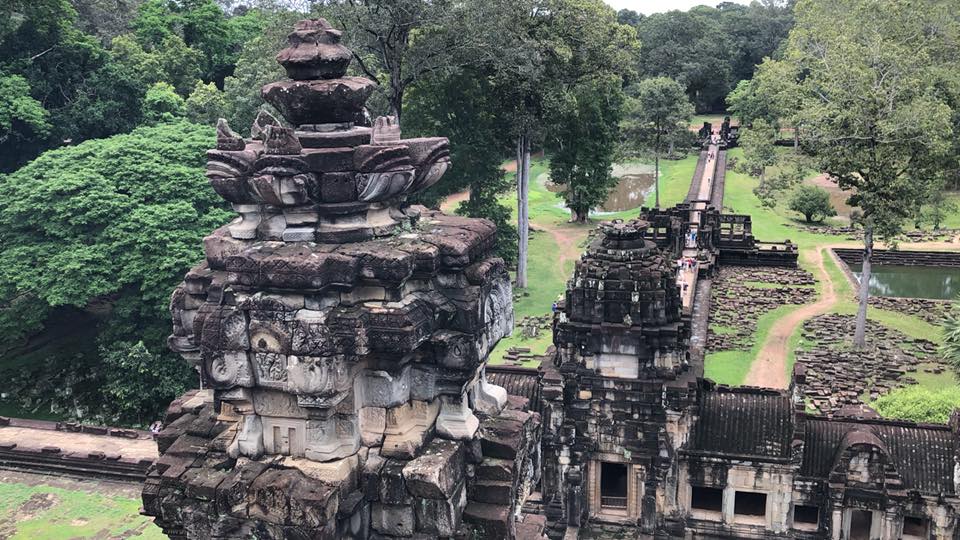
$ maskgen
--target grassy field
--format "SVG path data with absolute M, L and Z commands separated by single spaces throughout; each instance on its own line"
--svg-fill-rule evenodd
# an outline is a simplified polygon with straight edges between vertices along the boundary
M 3 477 L 0 483 L 0 538 L 11 540 L 34 540 L 115 539 L 128 538 L 161 540 L 166 538 L 158 527 L 149 519 L 139 514 L 140 500 L 135 496 L 136 488 L 123 487 L 124 496 L 111 494 L 112 488 L 106 484 L 84 483 L 53 479 L 58 483 L 67 483 L 63 487 L 17 480 L 44 478 L 30 475 L 20 475 L 16 478 Z

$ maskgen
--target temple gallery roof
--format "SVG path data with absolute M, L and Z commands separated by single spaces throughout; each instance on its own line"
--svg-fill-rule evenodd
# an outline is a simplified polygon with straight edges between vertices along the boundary
M 954 464 L 952 435 L 948 426 L 919 424 L 909 422 L 859 419 L 855 420 L 831 419 L 809 416 L 806 420 L 803 455 L 799 475 L 820 478 L 828 476 L 838 454 L 844 450 L 843 446 L 861 440 L 877 445 L 890 457 L 894 468 L 901 476 L 904 488 L 932 494 L 954 494 L 953 477 Z
M 697 453 L 724 454 L 731 456 L 745 456 L 769 459 L 784 459 L 790 457 L 790 445 L 794 429 L 794 412 L 791 398 L 788 393 L 769 389 L 720 387 L 701 393 L 699 416 L 693 434 L 690 451 Z
M 540 399 L 540 392 L 539 373 L 537 369 L 511 366 L 497 366 L 487 365 L 486 370 L 487 379 L 493 384 L 505 388 L 510 395 L 528 398 L 531 410 L 539 412 L 541 408 Z

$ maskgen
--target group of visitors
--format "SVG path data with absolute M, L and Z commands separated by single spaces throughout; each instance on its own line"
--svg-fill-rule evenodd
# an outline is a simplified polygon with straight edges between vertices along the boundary
M 697 248 L 697 233 L 695 230 L 687 232 L 686 237 L 686 248 Z

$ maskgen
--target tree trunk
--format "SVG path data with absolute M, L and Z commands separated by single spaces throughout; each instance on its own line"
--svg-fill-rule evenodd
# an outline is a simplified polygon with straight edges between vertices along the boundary
M 529 226 L 528 202 L 530 157 L 530 145 L 529 138 L 525 135 L 521 135 L 517 143 L 517 182 L 518 204 L 518 258 L 516 284 L 517 288 L 525 288 L 527 284 L 527 273 Z
M 655 154 L 655 193 L 655 208 L 660 209 L 660 199 L 659 176 L 659 151 L 656 151 Z
M 764 185 L 765 181 L 765 167 L 761 166 L 759 187 L 762 189 Z
M 796 127 L 794 127 L 794 149 L 796 153 L 799 153 L 799 135 L 798 131 Z
M 865 333 L 867 318 L 867 312 L 869 296 L 869 285 L 871 274 L 871 267 L 873 247 L 873 227 L 871 223 L 867 221 L 864 228 L 864 247 L 861 276 L 859 287 L 859 304 L 856 319 L 854 338 L 854 347 L 862 350 L 865 346 Z

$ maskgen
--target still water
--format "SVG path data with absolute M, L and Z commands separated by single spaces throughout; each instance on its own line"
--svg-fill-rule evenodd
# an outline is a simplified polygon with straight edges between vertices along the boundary
M 917 266 L 883 265 L 873 265 L 869 286 L 870 294 L 878 296 L 941 299 L 955 299 L 960 291 L 960 268 L 948 268 Z M 861 277 L 861 265 L 850 265 L 851 270 L 859 281 Z

